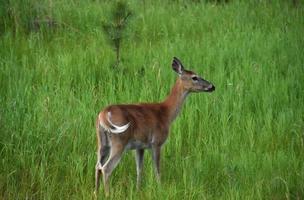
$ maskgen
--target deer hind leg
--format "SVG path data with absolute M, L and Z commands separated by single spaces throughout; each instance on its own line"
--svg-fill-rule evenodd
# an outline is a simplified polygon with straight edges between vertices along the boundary
M 102 167 L 103 179 L 104 183 L 105 195 L 108 196 L 109 194 L 109 178 L 111 174 L 119 162 L 121 158 L 122 154 L 124 150 L 124 145 L 118 144 L 116 142 L 116 144 L 112 142 L 110 153 L 110 155 L 107 161 Z
M 106 134 L 108 134 L 105 129 L 99 126 L 98 125 L 97 132 L 98 147 L 97 152 L 97 161 L 95 171 L 95 193 L 97 193 L 99 188 L 100 182 L 100 178 L 102 167 L 104 164 L 108 156 L 110 151 L 110 147 L 108 135 Z
M 137 178 L 137 189 L 139 189 L 141 181 L 142 172 L 143 164 L 144 153 L 144 149 L 136 149 L 136 162 Z

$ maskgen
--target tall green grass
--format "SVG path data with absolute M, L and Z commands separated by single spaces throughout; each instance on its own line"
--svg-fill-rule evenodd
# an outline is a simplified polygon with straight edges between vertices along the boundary
M 130 27 L 128 39 L 124 41 L 122 49 L 122 62 L 118 69 L 112 69 L 116 55 L 106 41 L 101 29 L 102 22 L 111 6 L 110 2 L 88 1 L 61 2 L 52 0 L 52 18 L 62 24 L 51 31 L 46 29 L 35 32 L 23 31 L 22 26 L 16 30 L 7 30 L 1 35 L 0 47 L 0 199 L 93 199 L 96 139 L 94 124 L 97 113 L 108 104 L 140 102 L 154 102 L 163 100 L 170 90 L 176 77 L 170 66 L 173 56 L 179 57 L 189 69 L 193 70 L 215 84 L 216 92 L 209 94 L 194 94 L 188 97 L 180 115 L 171 128 L 169 138 L 162 151 L 162 185 L 156 184 L 149 152 L 145 155 L 144 178 L 141 191 L 136 191 L 135 161 L 131 152 L 126 153 L 111 177 L 111 199 L 304 199 L 304 66 L 304 25 L 303 6 L 295 7 L 290 3 L 281 1 L 231 2 L 220 4 L 179 1 L 129 2 L 135 13 Z M 104 195 L 101 189 L 100 198 Z

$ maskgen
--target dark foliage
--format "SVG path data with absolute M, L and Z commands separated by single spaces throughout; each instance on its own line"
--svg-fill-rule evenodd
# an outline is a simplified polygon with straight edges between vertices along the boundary
M 126 2 L 122 1 L 117 1 L 119 2 L 116 2 L 109 16 L 107 21 L 103 22 L 103 23 L 102 27 L 110 43 L 113 47 L 116 53 L 116 65 L 118 65 L 120 61 L 120 56 L 121 44 L 124 37 L 126 37 L 125 32 L 126 29 L 130 18 L 132 14 L 132 12 Z

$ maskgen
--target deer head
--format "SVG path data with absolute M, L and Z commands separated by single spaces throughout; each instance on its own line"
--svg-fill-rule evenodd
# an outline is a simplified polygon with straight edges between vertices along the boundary
M 175 72 L 178 73 L 178 74 L 183 86 L 184 86 L 184 89 L 190 92 L 211 92 L 215 90 L 215 86 L 211 83 L 209 81 L 205 80 L 194 72 L 184 69 L 184 68 L 181 62 L 178 58 L 174 57 L 172 64 L 172 67 Z

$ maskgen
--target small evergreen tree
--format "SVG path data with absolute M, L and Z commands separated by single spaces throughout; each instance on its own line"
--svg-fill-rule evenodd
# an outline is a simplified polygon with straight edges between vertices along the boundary
M 113 47 L 116 53 L 116 66 L 118 66 L 120 59 L 121 44 L 123 39 L 125 36 L 125 31 L 131 15 L 132 15 L 132 12 L 125 1 L 117 1 L 114 6 L 107 21 L 102 23 L 102 27 L 110 43 Z

